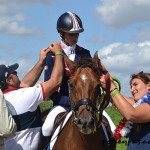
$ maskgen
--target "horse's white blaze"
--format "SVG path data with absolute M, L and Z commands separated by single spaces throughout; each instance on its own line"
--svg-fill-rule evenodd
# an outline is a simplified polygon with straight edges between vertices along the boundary
M 82 73 L 81 78 L 84 82 L 87 80 L 88 80 L 88 78 L 84 73 L 83 75 Z

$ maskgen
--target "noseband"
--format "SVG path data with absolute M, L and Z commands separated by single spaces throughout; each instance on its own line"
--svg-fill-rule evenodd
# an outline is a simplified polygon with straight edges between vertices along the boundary
M 94 105 L 90 99 L 86 98 L 80 100 L 75 104 L 74 105 L 74 106 L 72 110 L 76 112 L 81 105 L 86 105 L 86 110 L 89 111 L 91 106 L 93 110 L 94 111 L 98 110 L 97 109 L 95 105 Z

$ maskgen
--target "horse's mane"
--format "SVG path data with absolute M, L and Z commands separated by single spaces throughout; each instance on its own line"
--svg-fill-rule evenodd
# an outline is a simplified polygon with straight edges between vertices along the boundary
M 72 74 L 79 68 L 84 68 L 88 67 L 91 68 L 95 73 L 96 71 L 96 74 L 100 75 L 101 74 L 100 69 L 97 63 L 93 61 L 93 59 L 89 57 L 83 57 L 83 58 L 76 62 L 76 64 L 74 68 L 72 69 L 71 74 Z

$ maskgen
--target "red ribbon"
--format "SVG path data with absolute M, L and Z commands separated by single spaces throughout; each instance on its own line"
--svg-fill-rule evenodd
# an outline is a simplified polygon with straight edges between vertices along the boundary
M 120 140 L 122 137 L 121 133 L 120 132 L 123 128 L 125 125 L 125 124 L 127 121 L 124 117 L 119 123 L 119 124 L 116 130 L 115 129 L 114 137 L 116 140 Z

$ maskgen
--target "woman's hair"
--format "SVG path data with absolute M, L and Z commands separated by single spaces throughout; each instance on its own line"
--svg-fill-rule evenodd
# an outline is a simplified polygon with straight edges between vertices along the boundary
M 131 76 L 130 83 L 130 86 L 132 81 L 134 79 L 141 79 L 139 80 L 143 81 L 144 84 L 146 84 L 150 83 L 150 73 L 145 73 L 142 71 L 136 74 L 132 74 Z

